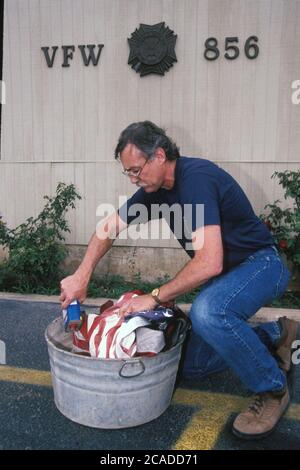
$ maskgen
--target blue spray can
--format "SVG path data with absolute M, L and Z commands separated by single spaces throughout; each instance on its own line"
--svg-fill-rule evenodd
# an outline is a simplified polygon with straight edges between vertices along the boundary
M 79 330 L 82 324 L 83 318 L 83 313 L 80 308 L 80 304 L 78 300 L 74 300 L 74 301 L 70 303 L 67 309 L 62 310 L 62 314 L 63 318 L 65 331 L 70 331 Z

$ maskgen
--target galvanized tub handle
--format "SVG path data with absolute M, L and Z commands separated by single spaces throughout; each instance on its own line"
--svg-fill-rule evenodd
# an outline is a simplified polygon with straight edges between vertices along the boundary
M 130 378 L 137 377 L 143 374 L 145 370 L 145 366 L 141 359 L 137 359 L 139 360 L 129 361 L 125 361 L 121 368 L 119 372 L 119 376 L 123 378 Z M 126 366 L 131 365 L 133 364 L 138 364 L 141 366 L 141 370 L 135 374 L 132 374 L 128 375 L 124 374 Z

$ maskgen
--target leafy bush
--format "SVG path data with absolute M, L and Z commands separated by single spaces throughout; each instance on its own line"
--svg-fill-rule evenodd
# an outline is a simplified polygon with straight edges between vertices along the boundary
M 9 249 L 9 259 L 0 264 L 0 289 L 22 292 L 39 292 L 43 289 L 54 289 L 59 283 L 62 273 L 60 266 L 67 253 L 67 249 L 62 243 L 65 239 L 63 233 L 70 231 L 64 215 L 71 208 L 75 208 L 75 199 L 82 199 L 77 193 L 73 184 L 68 186 L 63 183 L 59 183 L 54 197 L 44 196 L 47 203 L 41 212 L 36 218 L 30 217 L 25 222 L 14 229 L 9 229 L 4 222 L 0 219 L 0 244 Z
M 137 289 L 147 293 L 151 292 L 154 288 L 167 282 L 171 279 L 168 276 L 160 277 L 155 280 L 155 282 L 148 282 L 141 279 L 141 274 L 137 273 L 132 281 L 128 281 L 123 277 L 119 275 L 107 275 L 100 278 L 93 277 L 89 284 L 88 291 L 88 297 L 98 297 L 119 298 L 124 292 Z M 199 292 L 199 288 L 193 289 L 193 291 L 183 294 L 176 299 L 176 303 L 191 303 Z
M 277 177 L 284 190 L 284 199 L 291 198 L 292 204 L 290 208 L 282 209 L 280 205 L 281 201 L 277 200 L 272 204 L 266 205 L 264 209 L 270 209 L 267 214 L 262 216 L 264 221 L 271 231 L 280 252 L 284 253 L 287 259 L 290 263 L 294 272 L 300 273 L 300 171 L 295 172 L 291 171 L 287 171 L 283 172 L 275 172 L 272 176 L 272 178 Z

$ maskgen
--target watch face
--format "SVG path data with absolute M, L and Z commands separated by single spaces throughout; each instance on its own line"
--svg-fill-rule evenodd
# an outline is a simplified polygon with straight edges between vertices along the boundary
M 152 294 L 152 295 L 157 296 L 159 294 L 159 290 L 160 289 L 157 288 L 153 289 Z

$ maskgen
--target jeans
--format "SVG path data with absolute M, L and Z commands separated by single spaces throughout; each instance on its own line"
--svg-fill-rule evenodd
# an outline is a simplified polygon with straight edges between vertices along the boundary
M 189 316 L 192 323 L 192 329 L 186 347 L 182 373 L 185 378 L 204 377 L 214 372 L 220 371 L 230 367 L 239 377 L 246 387 L 255 393 L 273 390 L 279 390 L 286 386 L 286 379 L 285 375 L 278 366 L 269 349 L 280 336 L 280 331 L 278 322 L 264 323 L 252 328 L 247 322 L 261 307 L 282 296 L 287 286 L 290 276 L 275 247 L 269 247 L 258 251 L 227 273 L 214 278 L 205 283 L 192 305 Z

